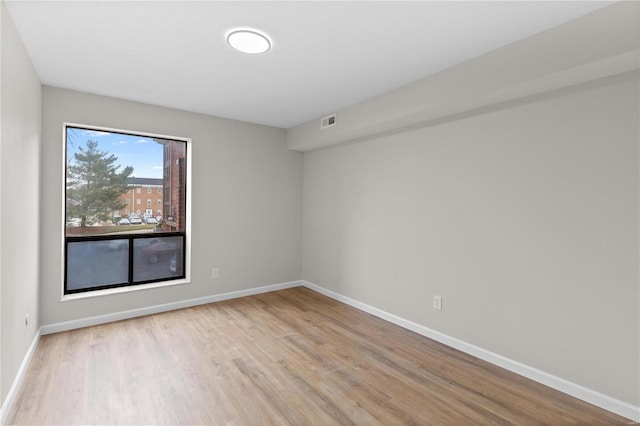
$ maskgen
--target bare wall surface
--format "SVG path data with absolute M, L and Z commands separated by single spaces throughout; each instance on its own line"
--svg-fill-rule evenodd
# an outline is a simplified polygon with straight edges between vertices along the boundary
M 639 88 L 637 71 L 518 102 L 507 108 L 443 124 L 352 144 L 304 153 L 303 250 L 303 279 L 441 332 L 636 406 L 640 404 L 639 209 Z M 431 308 L 434 293 L 443 297 L 443 311 Z
M 45 86 L 43 92 L 42 247 L 41 324 L 45 325 L 88 317 L 297 280 L 301 278 L 301 240 L 302 154 L 286 150 L 284 130 L 190 113 Z M 63 122 L 68 122 L 192 138 L 192 234 L 192 261 L 191 284 L 138 291 L 89 299 L 61 302 L 62 252 L 61 227 L 64 223 L 62 212 L 63 188 Z M 211 279 L 211 270 L 214 266 L 220 269 L 220 279 Z
M 620 1 L 555 27 L 423 78 L 392 91 L 384 93 L 337 111 L 336 126 L 321 130 L 318 118 L 288 129 L 287 140 L 289 148 L 303 151 L 363 139 L 383 132 L 443 119 L 477 109 L 528 96 L 637 69 L 640 61 L 640 2 Z
M 0 241 L 0 371 L 1 380 L 0 401 L 4 401 L 27 351 L 37 332 L 38 321 L 39 219 L 41 93 L 41 85 L 28 55 L 16 30 L 4 3 L 0 1 L 1 29 L 1 78 L 0 101 L 1 105 L 0 174 L 0 233 L 2 237 Z M 25 325 L 25 314 L 30 316 L 29 324 Z

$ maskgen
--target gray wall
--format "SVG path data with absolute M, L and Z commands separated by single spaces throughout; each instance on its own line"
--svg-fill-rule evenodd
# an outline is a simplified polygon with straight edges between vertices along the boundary
M 480 108 L 568 86 L 638 69 L 640 61 L 640 2 L 619 1 L 542 32 L 494 50 L 401 87 L 336 111 L 337 117 L 335 126 L 321 130 L 319 117 L 287 130 L 288 148 L 305 151 L 340 143 L 365 139 L 373 135 L 427 122 L 433 122 Z
M 634 72 L 528 99 L 464 119 L 357 143 L 304 153 L 303 224 L 303 279 L 454 337 L 634 405 L 640 404 L 640 335 L 638 250 L 639 240 L 639 96 L 638 73 Z M 443 311 L 431 307 L 433 294 L 443 296 Z
M 40 137 L 41 85 L 28 55 L 6 9 L 4 2 L 0 2 L 1 27 L 0 114 L 1 131 L 0 148 L 0 354 L 0 401 L 4 401 L 27 351 L 36 334 L 38 326 L 39 215 L 40 159 Z M 30 323 L 25 327 L 25 313 L 30 315 Z
M 42 247 L 41 324 L 45 325 L 93 316 L 301 279 L 301 262 L 302 153 L 286 150 L 284 130 L 136 103 L 45 86 L 43 92 L 42 224 L 41 241 Z M 60 302 L 61 292 L 62 244 L 61 237 L 63 186 L 63 122 L 69 122 L 192 138 L 192 261 L 191 284 L 137 291 L 88 299 Z M 211 270 L 214 266 L 220 268 L 220 279 L 211 280 Z

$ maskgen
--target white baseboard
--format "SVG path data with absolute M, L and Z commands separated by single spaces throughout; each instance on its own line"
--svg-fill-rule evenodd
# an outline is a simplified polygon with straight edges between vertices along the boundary
M 444 344 L 473 356 L 540 383 L 579 399 L 634 421 L 640 423 L 640 407 L 627 403 L 545 372 L 510 359 L 487 350 L 402 318 L 335 292 L 306 281 L 302 281 L 304 286 L 310 289 L 392 323 Z
M 380 318 L 483 360 L 545 385 L 636 422 L 640 422 L 640 407 L 619 400 L 518 362 L 405 319 L 306 281 L 301 280 L 289 282 L 175 302 L 97 316 L 42 326 L 38 331 L 19 369 L 15 380 L 0 410 L 0 425 L 4 424 L 14 400 L 25 371 L 37 346 L 40 336 L 53 333 L 137 317 L 210 303 L 290 288 L 299 286 L 303 286 Z
M 299 286 L 303 285 L 302 281 L 288 282 L 249 289 L 185 300 L 130 310 L 112 313 L 52 324 L 45 325 L 41 327 L 41 334 L 43 335 L 81 328 L 96 325 L 153 314 L 200 305 L 220 301 L 280 290 Z
M 11 388 L 0 409 L 0 426 L 6 423 L 9 412 L 12 407 L 25 372 L 37 347 L 41 335 L 49 334 L 117 321 L 146 315 L 190 307 L 220 301 L 275 291 L 304 285 L 301 280 L 277 284 L 209 296 L 131 310 L 118 312 L 75 320 L 51 324 L 40 327 L 21 364 Z
M 0 425 L 6 424 L 10 410 L 13 406 L 14 401 L 17 395 L 17 392 L 23 379 L 24 375 L 36 349 L 41 335 L 41 330 L 39 329 L 36 333 L 18 370 L 13 383 L 9 391 L 0 408 Z

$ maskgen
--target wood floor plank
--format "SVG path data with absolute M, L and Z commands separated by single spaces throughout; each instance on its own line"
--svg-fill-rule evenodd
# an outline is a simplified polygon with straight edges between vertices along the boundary
M 468 425 L 628 425 L 630 421 L 426 338 L 304 288 L 294 288 L 55 334 L 42 336 L 8 418 L 8 424 L 85 424 L 328 425 Z

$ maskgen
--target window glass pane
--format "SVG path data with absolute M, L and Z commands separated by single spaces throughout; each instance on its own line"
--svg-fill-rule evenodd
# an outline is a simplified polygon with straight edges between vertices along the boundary
M 153 205 L 153 200 L 142 196 L 143 192 L 151 195 L 155 187 L 158 194 L 164 194 L 164 203 L 158 203 L 164 232 L 185 232 L 185 197 L 186 191 L 185 170 L 186 142 L 113 132 L 67 126 L 66 131 L 66 210 L 65 227 L 67 236 L 111 235 L 115 232 L 131 232 L 126 228 L 118 227 L 121 218 L 131 219 L 128 206 Z M 140 215 L 140 209 L 135 208 L 135 214 Z M 154 232 L 151 225 L 146 232 Z M 135 229 L 136 233 L 145 229 Z
M 137 282 L 167 278 L 182 277 L 183 273 L 184 256 L 183 251 L 183 236 L 170 237 L 146 238 L 134 239 L 133 280 Z
M 108 285 L 128 283 L 128 268 L 129 244 L 128 240 L 119 239 L 117 240 L 70 242 L 67 246 L 67 291 L 98 287 Z

